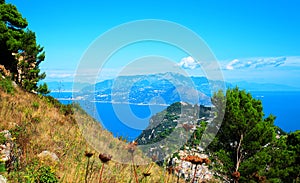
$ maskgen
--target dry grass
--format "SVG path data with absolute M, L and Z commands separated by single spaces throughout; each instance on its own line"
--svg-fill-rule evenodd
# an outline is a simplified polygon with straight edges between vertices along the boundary
M 52 171 L 58 176 L 60 182 L 80 183 L 85 181 L 87 164 L 88 159 L 85 155 L 85 152 L 93 152 L 94 154 L 90 159 L 90 165 L 88 169 L 88 182 L 99 182 L 100 175 L 100 171 L 102 163 L 98 157 L 99 153 L 109 153 L 114 157 L 105 167 L 102 177 L 102 182 L 112 183 L 131 182 L 135 182 L 133 168 L 131 164 L 118 163 L 120 159 L 128 162 L 126 159 L 130 160 L 131 154 L 125 150 L 128 144 L 113 137 L 112 134 L 102 129 L 98 122 L 93 119 L 80 109 L 75 109 L 75 114 L 64 115 L 61 110 L 45 98 L 16 88 L 14 94 L 7 94 L 0 89 L 0 131 L 5 129 L 10 130 L 15 138 L 17 146 L 15 151 L 19 158 L 19 162 L 10 173 L 5 175 L 12 182 L 24 182 L 30 171 L 34 172 L 37 168 L 45 165 L 50 166 Z M 166 182 L 166 178 L 169 177 L 169 182 L 176 182 L 177 178 L 175 176 L 167 176 L 168 173 L 156 164 L 152 165 L 147 164 L 142 166 L 135 166 L 139 182 Z M 37 155 L 45 150 L 50 151 L 56 154 L 60 158 L 58 162 L 48 159 L 40 159 Z M 149 160 L 143 157 L 138 149 L 134 157 L 136 162 L 149 162 Z M 88 137 L 82 135 L 87 133 L 91 134 Z M 144 177 L 150 172 L 150 176 Z M 87 143 L 86 139 L 91 143 Z

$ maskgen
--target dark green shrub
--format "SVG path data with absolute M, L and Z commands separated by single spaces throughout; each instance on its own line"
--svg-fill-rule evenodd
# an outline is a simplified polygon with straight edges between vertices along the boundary
M 6 140 L 6 138 L 5 138 L 3 133 L 0 133 L 0 144 L 5 144 Z
M 9 94 L 13 94 L 14 90 L 14 88 L 11 80 L 7 78 L 2 78 L 2 76 L 0 73 L 0 88 L 5 92 Z
M 37 183 L 57 183 L 58 181 L 58 177 L 56 176 L 54 171 L 52 171 L 50 167 L 45 165 L 41 166 L 37 169 L 37 162 L 33 162 L 27 169 L 26 167 L 27 171 L 26 176 L 24 176 L 26 180 L 26 182 Z
M 41 118 L 39 117 L 32 117 L 31 121 L 34 123 L 38 123 L 41 122 Z
M 54 172 L 53 172 L 49 166 L 43 166 L 38 169 L 37 174 L 36 181 L 34 182 L 41 183 L 57 183 L 58 181 L 58 179 Z
M 72 104 L 63 105 L 62 103 L 60 110 L 65 116 L 74 114 L 74 112 Z
M 39 107 L 39 103 L 37 102 L 33 102 L 32 104 L 32 108 L 33 107 L 36 109 L 40 108 Z
M 74 114 L 74 109 L 72 108 L 74 108 L 73 104 L 68 104 L 66 105 L 59 102 L 58 100 L 51 96 L 45 96 L 45 98 L 47 102 L 48 103 L 53 105 L 54 107 L 59 108 L 60 112 L 65 115 L 65 116 Z
M 50 89 L 49 91 L 48 86 L 46 83 L 44 83 L 40 85 L 39 86 L 37 90 L 38 93 L 43 94 L 45 95 L 50 93 Z
M 46 102 L 53 105 L 53 106 L 58 108 L 62 105 L 58 100 L 51 96 L 45 96 L 45 98 Z
M 6 172 L 5 163 L 1 162 L 0 163 L 0 173 L 5 172 Z

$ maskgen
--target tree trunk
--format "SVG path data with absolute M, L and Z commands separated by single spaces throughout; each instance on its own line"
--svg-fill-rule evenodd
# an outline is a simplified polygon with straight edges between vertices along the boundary
M 241 146 L 243 139 L 243 134 L 241 134 L 240 139 L 236 152 L 236 163 L 235 172 L 238 172 L 239 167 L 242 159 Z M 235 178 L 234 181 L 236 183 L 238 182 L 239 177 L 237 178 Z
M 236 167 L 235 171 L 238 171 L 242 157 L 242 154 L 240 150 L 243 139 L 243 135 L 242 133 L 240 139 L 236 152 L 236 156 L 237 160 L 236 163 Z

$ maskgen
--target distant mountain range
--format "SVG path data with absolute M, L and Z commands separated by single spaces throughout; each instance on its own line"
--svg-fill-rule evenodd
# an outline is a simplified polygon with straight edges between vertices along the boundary
M 248 91 L 300 91 L 299 88 L 283 85 L 266 83 L 266 84 L 251 83 L 245 82 L 230 83 L 226 82 L 209 80 L 205 77 L 194 77 L 196 76 L 189 77 L 175 73 L 164 73 L 160 74 L 127 76 L 121 76 L 114 79 L 108 79 L 93 85 L 86 83 L 76 83 L 76 85 L 80 85 L 83 89 L 80 91 L 74 91 L 73 99 L 93 101 L 101 102 L 141 104 L 162 104 L 169 105 L 173 103 L 181 101 L 193 104 L 197 103 L 199 104 L 210 105 L 210 101 L 211 91 L 215 91 L 219 88 L 224 88 L 224 83 L 226 88 L 231 88 L 237 86 Z M 73 88 L 73 82 L 49 82 L 48 85 L 53 92 L 64 92 L 68 91 L 71 92 Z M 69 96 L 70 99 L 73 96 Z
M 209 81 L 204 77 L 188 77 L 180 74 L 172 73 L 165 73 L 161 74 L 145 75 L 125 76 L 121 76 L 115 79 L 106 80 L 84 88 L 77 94 L 79 98 L 82 98 L 90 100 L 105 102 L 120 103 L 143 104 L 164 104 L 169 105 L 181 101 L 194 104 L 198 103 L 206 105 L 210 105 L 211 88 L 222 88 L 223 82 L 219 81 Z M 230 85 L 226 82 L 227 87 Z

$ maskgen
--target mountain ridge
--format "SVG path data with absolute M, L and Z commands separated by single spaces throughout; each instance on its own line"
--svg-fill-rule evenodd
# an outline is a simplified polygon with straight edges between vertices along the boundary
M 79 97 L 85 96 L 85 99 L 104 102 L 110 102 L 140 104 L 166 104 L 170 105 L 173 103 L 180 101 L 186 102 L 194 104 L 200 103 L 201 104 L 210 105 L 210 97 L 212 94 L 211 90 L 215 91 L 218 88 L 222 88 L 230 84 L 219 81 L 210 81 L 203 77 L 190 77 L 175 73 L 165 73 L 161 74 L 142 75 L 130 76 L 121 76 L 117 78 L 103 81 L 89 86 L 82 89 L 76 96 Z

